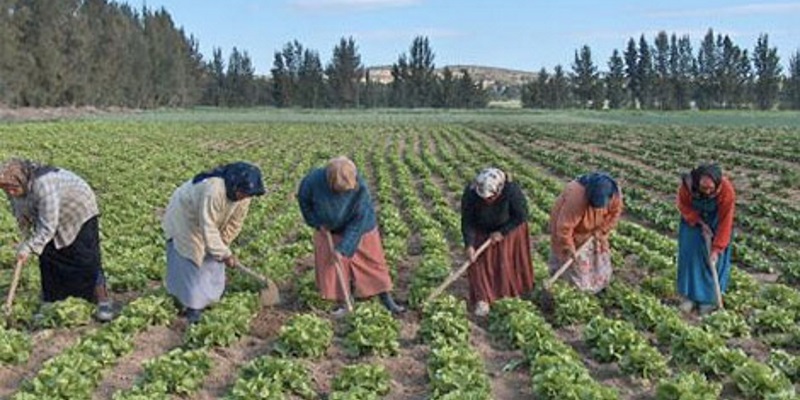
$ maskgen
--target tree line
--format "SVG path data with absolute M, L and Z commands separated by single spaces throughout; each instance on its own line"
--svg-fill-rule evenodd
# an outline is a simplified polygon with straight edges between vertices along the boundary
M 0 0 L 0 103 L 16 106 L 37 107 L 83 105 L 147 108 L 163 106 L 186 106 L 196 104 L 201 95 L 205 68 L 196 39 L 175 26 L 171 16 L 166 10 L 135 9 L 127 5 L 103 0 Z
M 768 110 L 779 106 L 786 109 L 800 109 L 800 49 L 790 57 L 788 73 L 784 75 L 776 48 L 770 46 L 768 34 L 760 35 L 752 52 L 739 46 L 727 35 L 715 34 L 710 28 L 695 53 L 689 36 L 669 35 L 663 31 L 657 34 L 651 45 L 643 35 L 637 40 L 630 38 L 624 51 L 614 50 L 607 62 L 607 71 L 600 72 L 592 57 L 591 47 L 585 45 L 575 53 L 570 72 L 558 64 L 552 72 L 541 68 L 535 80 L 523 85 L 521 98 L 524 108 L 633 108 L 659 110 L 706 109 L 753 109 Z
M 274 52 L 270 77 L 256 75 L 250 54 L 235 47 L 226 58 L 217 47 L 209 60 L 202 59 L 197 39 L 179 28 L 165 9 L 137 8 L 107 0 L 0 0 L 0 104 L 28 107 L 74 106 L 117 106 L 137 108 L 180 107 L 199 105 L 234 107 L 262 105 L 313 108 L 425 107 L 446 108 L 482 108 L 488 105 L 491 94 L 488 83 L 475 80 L 467 70 L 436 69 L 434 52 L 427 37 L 415 37 L 407 52 L 400 54 L 390 68 L 390 77 L 375 77 L 363 64 L 354 38 L 341 38 L 333 48 L 329 61 L 324 65 L 319 52 L 293 39 Z M 771 109 L 776 107 L 800 109 L 800 49 L 790 58 L 788 71 L 783 71 L 776 51 L 766 34 L 760 36 L 752 52 L 737 45 L 726 35 L 716 35 L 710 29 L 695 52 L 689 37 L 659 33 L 651 45 L 643 35 L 637 41 L 631 38 L 624 51 L 613 50 L 604 72 L 595 64 L 590 46 L 577 50 L 569 72 L 559 65 L 551 71 L 541 68 L 535 79 L 518 88 L 507 88 L 507 95 L 519 92 L 524 108 L 635 108 L 663 110 L 729 108 Z

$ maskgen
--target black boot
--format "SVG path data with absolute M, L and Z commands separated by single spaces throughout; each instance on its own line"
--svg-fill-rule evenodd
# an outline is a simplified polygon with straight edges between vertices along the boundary
M 396 304 L 394 300 L 389 292 L 384 292 L 378 295 L 381 302 L 388 310 L 394 314 L 400 314 L 406 311 L 405 307 L 399 306 L 401 305 Z

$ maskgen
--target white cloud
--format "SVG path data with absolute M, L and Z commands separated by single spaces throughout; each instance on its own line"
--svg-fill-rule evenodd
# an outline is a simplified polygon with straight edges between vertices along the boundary
M 800 13 L 800 2 L 793 2 L 789 3 L 777 3 L 749 4 L 734 6 L 714 8 L 654 11 L 646 14 L 647 17 L 656 18 L 673 18 L 696 17 L 716 17 L 729 16 L 752 15 L 763 15 L 795 13 Z
M 342 11 L 369 10 L 387 8 L 409 7 L 421 3 L 423 0 L 290 0 L 291 6 L 297 9 L 305 11 Z

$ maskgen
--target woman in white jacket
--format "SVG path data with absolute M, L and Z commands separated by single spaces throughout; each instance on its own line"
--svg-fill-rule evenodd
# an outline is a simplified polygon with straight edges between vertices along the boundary
M 176 189 L 171 198 L 162 223 L 167 242 L 167 263 L 166 286 L 168 292 L 177 298 L 186 309 L 187 320 L 193 324 L 200 319 L 203 309 L 221 298 L 225 285 L 225 267 L 234 267 L 238 261 L 228 246 L 239 234 L 252 197 L 265 194 L 261 171 L 257 166 L 244 162 L 238 162 L 217 167 L 210 171 L 199 174 Z

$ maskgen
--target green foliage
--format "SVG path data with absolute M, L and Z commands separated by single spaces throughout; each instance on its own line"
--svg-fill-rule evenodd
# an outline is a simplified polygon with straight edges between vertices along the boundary
M 276 351 L 285 356 L 290 356 L 318 358 L 324 355 L 331 343 L 333 336 L 333 330 L 330 321 L 318 317 L 312 314 L 302 314 L 294 316 L 285 324 L 281 327 L 278 342 L 276 345 Z

